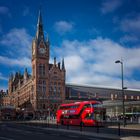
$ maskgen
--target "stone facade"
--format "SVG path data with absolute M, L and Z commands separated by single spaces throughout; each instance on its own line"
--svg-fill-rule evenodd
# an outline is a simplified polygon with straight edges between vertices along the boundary
M 18 73 L 17 71 L 15 75 L 12 74 L 9 79 L 8 86 L 8 96 L 10 99 L 9 104 L 14 107 L 20 109 L 33 111 L 35 114 L 40 115 L 45 115 L 49 112 L 55 113 L 58 106 L 60 104 L 65 101 L 65 76 L 66 72 L 65 67 L 64 60 L 63 58 L 62 63 L 58 63 L 56 62 L 56 58 L 54 58 L 54 63 L 52 64 L 49 63 L 50 55 L 50 44 L 48 36 L 45 39 L 44 35 L 42 19 L 41 12 L 39 12 L 37 27 L 37 29 L 35 37 L 32 42 L 32 75 L 30 75 L 26 68 L 23 75 L 19 72 Z

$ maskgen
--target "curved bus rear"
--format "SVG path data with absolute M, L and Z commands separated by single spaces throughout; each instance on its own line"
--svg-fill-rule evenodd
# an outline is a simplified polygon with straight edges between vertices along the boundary
M 62 104 L 57 111 L 57 123 L 65 124 L 76 125 L 80 125 L 82 124 L 88 126 L 99 125 L 103 125 L 103 119 L 105 114 L 105 110 L 102 106 L 101 102 L 95 101 L 84 101 L 82 102 L 76 102 L 68 104 Z

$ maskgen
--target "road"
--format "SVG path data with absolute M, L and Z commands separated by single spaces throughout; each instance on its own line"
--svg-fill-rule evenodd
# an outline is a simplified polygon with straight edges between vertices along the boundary
M 5 122 L 0 124 L 0 140 L 47 140 L 65 140 L 109 140 L 109 139 L 88 136 L 84 136 L 81 134 L 76 134 L 61 132 L 52 131 L 38 128 L 39 127 L 33 127 L 25 125 L 12 123 L 11 122 L 9 123 Z

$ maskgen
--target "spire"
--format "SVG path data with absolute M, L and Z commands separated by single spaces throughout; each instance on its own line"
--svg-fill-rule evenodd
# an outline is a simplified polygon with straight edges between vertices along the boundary
M 42 19 L 41 10 L 39 10 L 39 13 L 37 26 L 44 25 L 42 23 Z
M 49 36 L 47 33 L 46 41 L 47 45 L 50 45 Z
M 24 76 L 27 76 L 28 74 L 27 68 L 25 68 L 24 72 Z
M 54 65 L 56 65 L 56 57 L 54 57 Z
M 64 57 L 62 60 L 62 70 L 65 70 Z
M 43 26 L 42 19 L 41 10 L 39 10 L 39 13 L 37 27 L 36 38 L 38 41 L 39 42 L 43 39 L 44 41 L 44 37 Z
M 28 73 L 27 70 L 27 68 L 25 68 L 24 72 L 27 73 Z
M 46 42 L 49 42 L 49 36 L 47 32 Z
M 25 83 L 28 77 L 28 73 L 27 68 L 25 68 L 24 73 L 24 81 Z

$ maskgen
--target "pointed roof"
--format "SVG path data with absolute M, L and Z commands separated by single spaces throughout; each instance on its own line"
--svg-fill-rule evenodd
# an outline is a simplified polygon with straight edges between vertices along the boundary
M 38 41 L 39 42 L 43 39 L 44 41 L 44 35 L 43 28 L 43 24 L 42 19 L 41 10 L 39 10 L 38 20 L 37 27 L 36 38 Z
M 65 70 L 64 57 L 62 60 L 62 70 Z
M 46 43 L 49 45 L 50 44 L 48 32 L 46 38 Z
M 27 68 L 25 68 L 24 73 L 28 73 Z
M 42 19 L 41 10 L 39 10 L 39 13 L 37 26 L 44 25 L 42 23 Z

